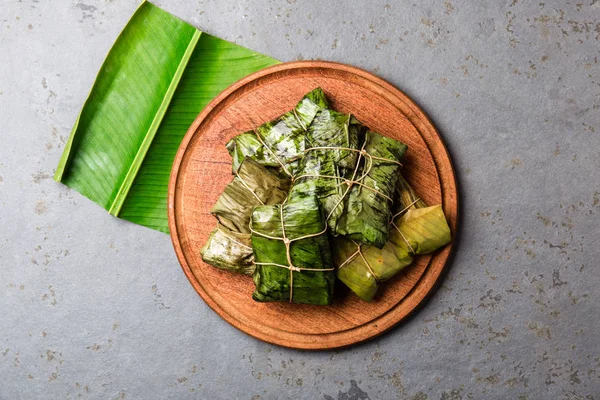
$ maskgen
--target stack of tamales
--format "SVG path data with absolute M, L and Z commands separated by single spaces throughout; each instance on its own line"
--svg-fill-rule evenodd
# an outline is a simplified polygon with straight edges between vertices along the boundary
M 218 221 L 201 252 L 204 261 L 220 269 L 251 275 L 255 284 L 253 299 L 260 302 L 279 301 L 323 305 L 332 304 L 336 276 L 362 299 L 369 301 L 373 299 L 381 282 L 388 280 L 413 261 L 414 256 L 434 251 L 450 242 L 450 231 L 440 204 L 429 208 L 419 199 L 400 173 L 402 157 L 408 148 L 405 144 L 372 131 L 364 126 L 352 114 L 344 114 L 331 109 L 322 90 L 318 88 L 305 95 L 293 109 L 272 121 L 234 137 L 226 146 L 232 157 L 233 180 L 226 188 L 211 211 Z

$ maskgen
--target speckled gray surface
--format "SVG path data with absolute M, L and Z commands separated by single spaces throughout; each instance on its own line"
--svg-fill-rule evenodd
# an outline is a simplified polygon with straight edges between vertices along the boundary
M 319 1 L 156 1 L 159 5 L 204 30 L 285 61 L 316 58 L 347 62 L 379 74 L 409 94 L 427 111 L 448 144 L 459 176 L 462 205 L 462 235 L 453 263 L 440 289 L 414 318 L 379 339 L 341 351 L 310 353 L 288 350 L 256 341 L 226 324 L 202 302 L 182 274 L 167 235 L 115 219 L 82 196 L 51 180 L 71 127 L 108 49 L 138 4 L 137 0 L 0 0 L 0 399 L 38 398 L 145 399 L 419 399 L 600 399 L 599 249 L 600 177 L 600 2 L 596 0 L 528 2 L 523 0 L 467 2 Z

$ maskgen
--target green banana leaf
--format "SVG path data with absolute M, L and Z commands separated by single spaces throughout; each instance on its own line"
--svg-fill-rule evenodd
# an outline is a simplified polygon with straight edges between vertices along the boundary
M 287 204 L 260 206 L 255 208 L 252 214 L 252 245 L 254 252 L 256 267 L 253 277 L 256 289 L 253 294 L 253 299 L 260 302 L 279 301 L 290 301 L 290 295 L 293 303 L 328 305 L 332 302 L 335 279 L 327 234 L 323 232 L 326 225 L 320 209 L 318 199 L 313 196 L 289 197 Z M 283 241 L 262 236 L 263 235 L 279 238 L 283 237 L 283 227 L 286 237 L 291 240 L 290 247 L 290 258 L 293 266 L 306 269 L 298 271 L 292 271 L 284 266 L 289 266 L 286 247 Z M 311 271 L 307 269 L 317 269 L 326 271 Z M 262 263 L 279 265 L 260 265 Z M 303 238 L 313 234 L 319 235 Z
M 111 214 L 160 231 L 168 232 L 167 207 L 168 180 L 175 155 L 183 136 L 199 112 L 220 92 L 239 79 L 279 61 L 207 34 L 149 3 L 144 0 L 117 39 L 104 62 L 74 127 L 56 171 L 54 179 L 72 188 L 108 210 Z
M 337 229 L 338 234 L 345 235 L 359 242 L 382 248 L 388 240 L 392 203 L 389 199 L 393 199 L 395 186 L 400 172 L 400 165 L 397 164 L 402 158 L 407 149 L 406 145 L 396 140 L 381 135 L 369 130 L 365 135 L 364 150 L 370 155 L 381 159 L 373 158 L 370 170 L 368 169 L 371 162 L 368 157 L 364 159 L 362 167 L 359 171 L 358 177 L 369 171 L 361 181 L 364 186 L 355 184 L 345 199 L 345 212 L 340 218 Z
M 358 160 L 358 153 L 344 149 L 357 149 L 361 140 L 362 126 L 358 120 L 349 114 L 344 114 L 328 109 L 324 109 L 318 113 L 310 126 L 306 135 L 306 147 L 316 149 L 307 151 L 301 161 L 290 196 L 304 195 L 309 196 L 314 195 L 318 197 L 330 228 L 330 232 L 335 235 L 338 221 L 344 211 L 344 204 L 343 199 L 348 187 L 343 183 L 343 179 L 351 176 Z M 336 149 L 317 149 L 320 147 L 331 147 Z
M 275 174 L 251 158 L 245 158 L 231 183 L 227 185 L 216 203 L 210 211 L 222 225 L 233 231 L 244 233 L 250 233 L 249 226 L 252 209 L 257 206 L 268 204 L 280 204 L 285 200 L 288 194 L 290 181 Z
M 381 250 L 373 246 L 362 245 L 341 236 L 335 239 L 333 250 L 334 262 L 337 268 L 337 277 L 362 299 L 370 302 L 376 294 L 380 282 L 387 281 L 413 262 L 414 256 L 430 253 L 442 247 L 451 241 L 451 233 L 444 214 L 441 205 L 427 207 L 425 203 L 417 198 L 413 190 L 401 175 L 397 181 L 395 197 L 396 201 L 395 213 L 409 209 L 394 219 L 389 239 Z M 363 256 L 356 253 L 359 248 Z
M 235 172 L 244 158 L 249 157 L 266 166 L 278 168 L 289 177 L 294 175 L 305 150 L 305 138 L 308 128 L 319 111 L 329 106 L 325 96 L 321 88 L 316 88 L 304 96 L 299 102 L 294 109 L 267 123 L 260 126 L 254 131 L 245 132 L 231 139 L 226 146 L 233 159 L 232 167 Z
M 251 235 L 247 233 L 234 232 L 219 224 L 211 233 L 205 245 L 201 250 L 202 259 L 207 263 L 216 267 L 227 271 L 241 273 L 247 275 L 252 275 L 254 271 L 253 256 L 253 251 L 251 245 Z

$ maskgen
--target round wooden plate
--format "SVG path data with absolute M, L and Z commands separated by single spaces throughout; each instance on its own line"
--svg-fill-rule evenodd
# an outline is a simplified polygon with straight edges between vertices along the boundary
M 200 252 L 216 222 L 209 211 L 231 179 L 231 159 L 224 146 L 231 137 L 275 118 L 294 107 L 305 93 L 319 86 L 323 88 L 334 109 L 346 113 L 350 112 L 371 129 L 406 143 L 409 149 L 403 162 L 405 177 L 425 202 L 432 205 L 442 203 L 452 232 L 456 236 L 458 205 L 456 183 L 451 161 L 441 138 L 422 110 L 403 93 L 378 77 L 357 68 L 341 64 L 317 61 L 305 61 L 280 64 L 260 71 L 237 82 L 218 96 L 201 112 L 188 131 L 176 156 L 169 184 L 169 225 L 175 250 L 184 271 L 196 291 L 212 309 L 233 326 L 261 340 L 288 347 L 304 349 L 330 349 L 346 346 L 367 340 L 389 329 L 411 313 L 434 286 L 452 250 L 452 243 L 433 255 L 418 257 L 416 263 L 392 280 L 382 285 L 374 302 L 366 303 L 339 284 L 333 305 L 324 307 L 281 303 L 259 303 L 252 300 L 253 283 L 250 277 L 223 272 L 202 262 Z

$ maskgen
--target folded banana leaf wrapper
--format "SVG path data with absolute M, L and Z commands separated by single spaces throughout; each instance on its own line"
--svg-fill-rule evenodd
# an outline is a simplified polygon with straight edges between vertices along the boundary
M 251 275 L 253 270 L 249 223 L 253 208 L 260 205 L 282 203 L 288 195 L 290 180 L 277 175 L 251 158 L 245 158 L 239 167 L 233 180 L 225 188 L 211 212 L 217 219 L 219 223 L 218 227 L 212 232 L 207 242 L 201 251 L 202 257 L 205 262 L 222 269 Z
M 367 156 L 363 158 L 361 167 L 358 171 L 358 176 L 361 184 L 354 184 L 349 192 L 345 197 L 345 209 L 339 220 L 336 232 L 362 243 L 382 248 L 388 240 L 389 232 L 389 224 L 394 193 L 395 184 L 400 173 L 400 161 L 407 149 L 406 145 L 396 140 L 381 135 L 372 131 L 366 131 L 364 149 L 371 157 Z
M 235 172 L 245 157 L 250 157 L 265 166 L 277 168 L 290 177 L 294 175 L 304 154 L 305 148 L 305 136 L 308 128 L 319 111 L 329 106 L 321 88 L 316 88 L 303 97 L 294 109 L 271 121 L 260 126 L 253 131 L 249 131 L 236 136 L 227 143 L 226 147 L 233 159 L 232 167 Z
M 326 229 L 326 224 L 319 207 L 319 200 L 314 196 L 291 196 L 284 205 L 269 205 L 256 207 L 252 214 L 252 245 L 254 252 L 256 267 L 253 277 L 255 285 L 253 299 L 260 302 L 285 301 L 301 304 L 330 305 L 332 301 L 335 282 L 335 274 Z M 291 270 L 286 245 L 283 240 L 284 236 L 290 240 L 289 249 L 289 258 L 292 266 L 301 270 Z
M 316 116 L 309 128 L 306 137 L 306 143 L 307 149 L 300 163 L 290 195 L 317 196 L 322 207 L 332 234 L 336 235 L 337 223 L 344 211 L 343 197 L 348 188 L 344 183 L 344 179 L 350 177 L 358 161 L 358 152 L 347 149 L 357 150 L 359 143 L 362 139 L 362 126 L 356 118 L 349 114 L 344 114 L 328 109 L 322 109 Z
M 337 268 L 337 277 L 356 294 L 365 301 L 371 301 L 376 294 L 380 283 L 390 279 L 413 262 L 414 256 L 430 253 L 442 247 L 451 241 L 451 233 L 444 214 L 441 205 L 427 207 L 423 201 L 419 200 L 412 189 L 401 175 L 397 182 L 395 212 L 405 211 L 393 220 L 389 241 L 380 249 L 376 247 L 363 245 L 341 236 L 335 239 L 334 250 L 334 262 Z M 359 249 L 362 254 L 356 253 Z

